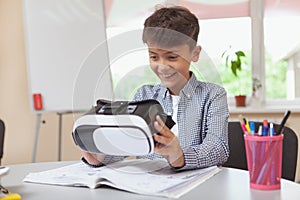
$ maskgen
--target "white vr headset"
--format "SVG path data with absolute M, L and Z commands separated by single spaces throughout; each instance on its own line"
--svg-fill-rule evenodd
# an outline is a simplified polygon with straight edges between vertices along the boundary
M 104 100 L 98 100 L 97 105 L 84 115 L 77 119 L 74 124 L 72 133 L 75 144 L 81 148 L 82 150 L 94 153 L 102 153 L 108 155 L 129 156 L 146 155 L 154 152 L 154 142 L 152 134 L 157 132 L 155 129 L 153 124 L 157 115 L 161 117 L 167 126 L 171 129 L 175 123 L 170 116 L 168 116 L 164 113 L 162 108 L 158 101 L 154 100 L 148 100 L 132 102 L 124 101 L 117 101 L 113 102 Z

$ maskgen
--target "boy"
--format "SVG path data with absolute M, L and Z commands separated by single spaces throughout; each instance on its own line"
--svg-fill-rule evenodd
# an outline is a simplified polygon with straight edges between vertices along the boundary
M 165 112 L 171 115 L 176 124 L 171 131 L 157 115 L 154 125 L 157 131 L 153 136 L 156 142 L 154 154 L 144 157 L 151 158 L 165 157 L 173 169 L 180 170 L 201 168 L 224 163 L 227 159 L 229 155 L 228 138 L 228 119 L 229 115 L 227 102 L 226 91 L 221 87 L 214 84 L 197 81 L 195 76 L 190 70 L 190 63 L 198 61 L 201 49 L 197 44 L 199 29 L 198 18 L 184 7 L 174 6 L 176 7 L 162 8 L 155 11 L 151 16 L 147 18 L 144 24 L 143 37 L 143 41 L 148 47 L 150 64 L 151 68 L 161 81 L 160 85 L 147 85 L 140 87 L 133 100 L 155 99 L 160 102 Z M 92 154 L 87 152 L 83 152 L 83 160 L 89 164 L 95 166 L 99 166 L 103 163 L 115 161 L 122 158 L 109 156 Z

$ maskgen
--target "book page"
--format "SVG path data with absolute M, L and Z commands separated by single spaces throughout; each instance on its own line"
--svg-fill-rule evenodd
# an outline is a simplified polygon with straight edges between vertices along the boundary
M 60 185 L 77 186 L 85 186 L 90 188 L 94 188 L 105 185 L 139 194 L 177 198 L 194 188 L 220 171 L 221 169 L 215 166 L 207 168 L 177 172 L 173 171 L 165 159 L 148 160 L 146 159 L 139 159 L 135 160 L 126 160 L 98 168 L 92 168 L 83 163 L 78 163 L 56 169 L 35 173 L 30 173 L 25 177 L 24 181 L 29 182 Z
M 91 188 L 95 188 L 95 187 L 97 183 L 100 179 L 98 178 L 102 176 L 96 173 L 98 172 L 94 170 L 93 169 L 82 162 L 78 162 L 80 163 L 77 163 L 62 167 L 55 169 L 39 172 L 34 173 L 30 173 L 22 180 L 25 182 L 41 183 L 46 184 L 60 185 L 69 186 L 83 186 Z
M 194 188 L 221 170 L 215 166 L 207 168 L 202 169 L 190 170 L 180 172 L 176 172 L 171 169 L 169 165 L 165 159 L 147 160 L 140 159 L 138 160 L 133 160 L 120 162 L 107 166 L 111 172 L 105 178 L 109 179 L 113 184 L 117 185 L 117 188 L 141 194 L 142 194 L 171 197 L 173 198 L 177 198 Z

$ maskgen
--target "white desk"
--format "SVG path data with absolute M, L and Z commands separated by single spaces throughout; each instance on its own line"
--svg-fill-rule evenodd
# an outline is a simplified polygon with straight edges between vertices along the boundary
M 47 185 L 28 183 L 22 182 L 22 179 L 30 172 L 44 171 L 45 170 L 59 167 L 74 163 L 72 162 L 51 162 L 47 163 L 33 163 L 27 164 L 11 165 L 9 174 L 3 177 L 1 181 L 2 185 L 6 187 L 11 191 L 20 194 L 23 200 L 39 200 L 80 199 L 87 199 L 91 200 L 96 199 L 112 199 L 121 200 L 126 199 L 131 200 L 140 199 L 142 200 L 167 199 L 163 198 L 140 195 L 122 191 L 115 189 L 104 187 L 93 190 L 87 188 L 71 187 Z M 194 200 L 192 199 L 203 200 L 300 200 L 300 184 L 282 179 L 281 182 L 281 190 L 263 191 L 250 189 L 249 182 L 248 171 L 227 168 L 223 168 L 221 172 L 211 178 L 180 198 L 180 200 Z

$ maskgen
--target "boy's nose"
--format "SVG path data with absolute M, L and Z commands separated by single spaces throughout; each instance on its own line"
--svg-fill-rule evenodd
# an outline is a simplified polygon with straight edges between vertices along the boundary
M 169 67 L 167 61 L 163 60 L 165 59 L 160 59 L 160 60 L 156 62 L 156 65 L 161 68 L 164 68 Z
M 171 71 L 169 70 L 173 67 L 171 67 L 165 63 L 164 64 L 160 64 L 157 66 L 158 70 L 162 73 L 167 73 L 165 72 Z

